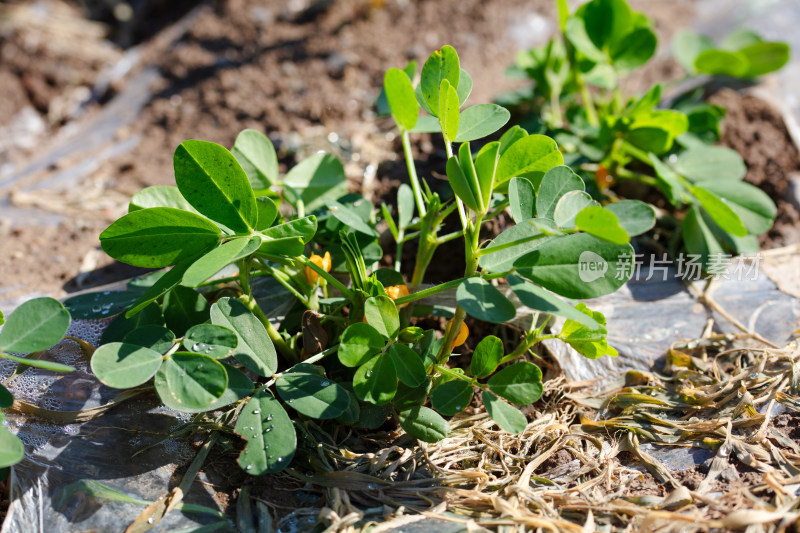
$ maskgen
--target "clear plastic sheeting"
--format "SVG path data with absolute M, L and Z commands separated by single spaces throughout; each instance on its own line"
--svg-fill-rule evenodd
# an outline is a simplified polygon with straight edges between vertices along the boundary
M 148 392 L 123 402 L 92 420 L 75 423 L 73 412 L 108 405 L 123 391 L 103 386 L 90 372 L 87 361 L 76 341 L 64 340 L 48 352 L 52 360 L 75 366 L 76 372 L 64 374 L 29 368 L 8 385 L 15 399 L 26 404 L 56 412 L 43 416 L 6 410 L 8 425 L 26 445 L 26 458 L 13 468 L 10 507 L 0 533 L 50 533 L 80 531 L 122 531 L 142 513 L 148 504 L 164 496 L 180 482 L 180 474 L 196 455 L 201 442 L 186 438 L 168 439 L 154 445 L 193 416 L 162 407 L 154 392 Z M 175 510 L 167 514 L 152 530 L 157 532 L 190 529 L 218 523 L 222 532 L 227 528 L 221 515 L 224 511 L 206 483 L 207 479 L 202 471 L 190 491 L 182 497 L 184 503 L 204 506 L 208 510 L 199 513 Z M 254 287 L 258 301 L 276 317 L 283 315 L 294 301 L 284 289 L 270 280 L 260 280 Z M 67 334 L 96 346 L 110 319 L 96 321 L 74 320 Z M 0 376 L 4 379 L 11 375 L 16 365 L 4 360 L 0 365 Z M 99 289 L 122 290 L 125 284 Z
M 697 291 L 702 290 L 704 282 L 697 282 L 693 291 L 678 277 L 672 267 L 665 273 L 659 272 L 647 281 L 649 272 L 643 268 L 640 281 L 632 280 L 614 294 L 586 302 L 589 307 L 604 314 L 608 324 L 608 342 L 620 352 L 617 358 L 603 357 L 596 360 L 588 360 L 560 341 L 552 340 L 545 341 L 546 346 L 557 359 L 566 377 L 570 382 L 596 379 L 611 380 L 626 370 L 648 370 L 677 341 L 695 339 L 701 336 L 709 319 L 714 319 L 714 330 L 723 333 L 742 333 L 727 317 L 697 301 Z M 713 283 L 711 295 L 720 308 L 743 325 L 768 340 L 782 346 L 790 341 L 794 332 L 800 327 L 800 300 L 781 292 L 763 272 L 758 271 L 756 275 L 734 280 L 719 279 Z

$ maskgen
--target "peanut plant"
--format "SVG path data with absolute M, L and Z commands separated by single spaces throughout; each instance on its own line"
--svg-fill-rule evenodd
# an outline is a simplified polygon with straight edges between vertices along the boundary
M 612 293 L 631 275 L 618 267 L 632 252 L 630 237 L 649 230 L 656 220 L 652 207 L 632 199 L 602 207 L 588 194 L 583 180 L 566 165 L 554 139 L 512 128 L 496 140 L 487 140 L 506 124 L 510 113 L 496 104 L 465 105 L 473 83 L 452 47 L 445 46 L 427 58 L 416 86 L 416 65 L 387 71 L 384 82 L 385 99 L 400 132 L 410 184 L 398 188 L 396 205 L 376 208 L 358 195 L 347 194 L 343 166 L 334 156 L 318 153 L 281 175 L 275 148 L 266 136 L 253 130 L 242 131 L 231 150 L 199 139 L 184 141 L 174 153 L 175 186 L 151 186 L 132 196 L 128 212 L 99 235 L 104 250 L 115 259 L 135 266 L 170 269 L 156 272 L 104 297 L 106 306 L 90 306 L 87 299 L 66 303 L 83 317 L 113 317 L 91 359 L 91 369 L 102 383 L 113 388 L 152 388 L 167 407 L 197 415 L 192 423 L 197 429 L 235 433 L 245 442 L 238 463 L 252 476 L 283 470 L 299 450 L 298 432 L 307 436 L 309 419 L 325 427 L 337 425 L 377 429 L 391 416 L 413 438 L 433 443 L 448 435 L 448 418 L 467 408 L 477 392 L 492 419 L 505 431 L 521 432 L 528 422 L 519 408 L 537 401 L 542 393 L 542 371 L 525 357 L 538 341 L 557 338 L 591 359 L 617 353 L 607 342 L 604 315 L 564 299 L 591 298 Z M 433 130 L 441 135 L 448 157 L 445 170 L 452 192 L 440 198 L 416 172 L 409 136 Z M 495 335 L 473 340 L 475 353 L 464 369 L 449 360 L 470 337 L 465 317 L 501 325 L 517 318 L 521 305 L 529 309 L 519 344 L 508 348 Z M 439 245 L 451 241 L 462 241 L 467 264 L 463 275 L 437 285 L 423 285 Z M 392 268 L 380 268 L 379 226 L 390 233 L 398 251 Z M 506 211 L 514 221 L 492 240 L 480 240 L 480 228 Z M 407 281 L 402 274 L 402 247 L 416 246 L 413 276 Z M 431 313 L 451 318 L 442 332 L 420 326 Z M 456 293 L 452 306 L 432 305 L 425 299 L 447 291 Z M 548 318 L 555 315 L 565 320 L 558 332 L 547 330 Z M 460 229 L 444 234 L 444 224 L 451 216 Z M 275 317 L 276 302 L 286 304 Z

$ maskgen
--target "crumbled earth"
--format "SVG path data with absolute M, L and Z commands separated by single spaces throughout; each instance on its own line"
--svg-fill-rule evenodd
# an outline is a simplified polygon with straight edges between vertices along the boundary
M 68 2 L 49 0 L 41 2 L 13 1 L 0 7 L 0 91 L 0 159 L 20 167 L 36 158 L 67 126 L 76 127 L 95 116 L 146 68 L 155 67 L 157 76 L 145 105 L 132 122 L 119 130 L 112 141 L 120 143 L 141 134 L 142 140 L 126 152 L 109 157 L 76 185 L 28 192 L 21 184 L 0 184 L 0 211 L 12 207 L 0 219 L 0 237 L 2 241 L 0 301 L 12 302 L 33 293 L 57 295 L 130 276 L 130 272 L 97 250 L 97 234 L 124 211 L 127 197 L 147 185 L 172 183 L 172 151 L 183 139 L 200 138 L 230 146 L 239 130 L 250 127 L 268 133 L 279 149 L 284 169 L 298 159 L 323 148 L 342 157 L 355 189 L 365 180 L 364 195 L 390 199 L 401 181 L 407 179 L 390 121 L 375 118 L 374 105 L 386 68 L 415 60 L 421 63 L 432 50 L 449 43 L 458 49 L 463 65 L 476 81 L 470 102 L 490 102 L 495 95 L 515 86 L 503 73 L 517 50 L 543 42 L 553 29 L 554 5 L 550 0 L 449 0 L 417 3 L 398 0 L 255 2 L 224 0 L 201 2 L 144 2 L 150 11 L 137 13 L 129 24 L 114 23 L 104 2 Z M 673 31 L 690 23 L 692 11 L 690 0 L 664 5 L 640 0 L 632 4 L 654 18 L 662 43 L 658 56 L 641 76 L 626 81 L 626 88 L 634 92 L 654 79 L 672 79 L 680 74 L 667 52 Z M 442 148 L 425 135 L 414 142 L 424 175 L 436 183 Z M 39 182 L 78 163 L 66 157 L 35 177 Z M 461 251 L 454 247 L 440 249 L 440 257 L 458 256 Z M 97 20 L 88 20 L 79 6 L 85 6 Z M 137 45 L 127 50 L 114 43 Z M 117 74 L 122 65 L 128 65 L 129 71 Z

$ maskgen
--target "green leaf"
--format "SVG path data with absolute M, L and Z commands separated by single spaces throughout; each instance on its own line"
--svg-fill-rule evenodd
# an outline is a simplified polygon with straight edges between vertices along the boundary
M 681 183 L 677 174 L 669 167 L 665 164 L 654 154 L 650 152 L 649 157 L 655 171 L 656 175 L 657 184 L 659 188 L 673 206 L 680 206 L 683 202 L 683 197 L 685 189 Z
M 212 250 L 193 263 L 183 275 L 182 284 L 188 287 L 196 287 L 206 281 L 228 265 L 255 252 L 261 244 L 261 237 L 256 236 L 248 238 L 239 238 L 233 239 Z
M 376 230 L 363 220 L 357 212 L 335 200 L 331 199 L 326 199 L 325 204 L 336 219 L 340 221 L 346 226 L 356 231 L 376 237 L 380 235 Z
M 163 306 L 164 316 L 167 327 L 178 336 L 183 336 L 186 331 L 195 324 L 206 322 L 209 318 L 210 307 L 205 297 L 195 290 L 187 287 L 177 286 L 164 296 Z
M 414 128 L 408 131 L 415 133 L 439 133 L 441 130 L 438 118 L 432 115 L 421 115 L 418 120 Z M 418 102 L 422 101 L 421 92 L 418 96 Z M 419 91 L 419 86 L 417 88 Z
M 270 338 L 264 326 L 248 308 L 238 300 L 226 297 L 221 299 L 212 305 L 210 314 L 212 324 L 222 326 L 232 330 L 237 334 L 238 344 L 233 355 L 236 360 L 248 369 L 260 376 L 269 377 L 273 375 L 278 368 L 277 354 Z
M 356 323 L 347 327 L 342 334 L 338 351 L 339 360 L 347 367 L 354 367 L 362 365 L 381 351 L 384 347 L 386 343 L 386 338 L 380 334 L 377 330 L 368 324 L 362 323 Z
M 464 106 L 463 105 L 466 101 L 471 93 L 473 86 L 473 81 L 470 75 L 464 69 L 460 69 L 460 74 L 458 82 L 457 91 L 458 96 L 460 105 Z
M 565 35 L 575 48 L 588 59 L 593 62 L 603 62 L 607 60 L 605 54 L 595 45 L 587 32 L 586 24 L 582 18 L 576 17 L 571 17 L 566 21 L 565 30 Z
M 630 264 L 630 260 L 633 256 L 633 249 L 629 244 L 623 245 L 612 244 L 587 234 L 580 233 L 565 236 L 546 242 L 527 255 L 516 261 L 515 265 L 519 274 L 560 295 L 570 298 L 593 298 L 614 292 L 626 282 L 630 275 L 623 267 Z
M 91 368 L 96 377 L 105 385 L 115 388 L 132 388 L 144 383 L 154 376 L 161 366 L 163 357 L 161 353 L 148 348 L 131 344 L 115 342 L 101 346 L 95 350 L 91 360 Z
M 365 306 L 365 317 L 368 324 L 377 330 L 378 333 L 389 339 L 394 339 L 398 334 L 400 327 L 399 315 L 396 307 L 393 301 L 387 296 L 377 296 L 366 299 Z
M 255 229 L 261 231 L 265 230 L 271 226 L 278 216 L 278 208 L 274 201 L 270 198 L 265 196 L 261 196 L 256 198 L 258 214 L 258 218 Z
M 45 350 L 60 342 L 70 325 L 70 314 L 62 304 L 53 298 L 43 297 L 30 300 L 20 305 L 7 317 L 0 334 L 0 351 L 20 353 L 30 353 Z
M 561 197 L 557 203 L 553 215 L 554 221 L 559 228 L 566 229 L 571 229 L 575 228 L 576 222 L 576 218 L 580 212 L 589 207 L 598 205 L 587 192 L 574 190 L 568 192 Z
M 184 352 L 177 352 L 165 359 L 155 375 L 155 388 L 160 398 L 165 402 L 171 400 L 173 404 L 178 404 L 180 410 L 184 407 L 191 409 L 198 409 L 207 408 L 226 391 L 228 380 L 226 370 L 218 361 L 206 355 Z
M 170 207 L 199 214 L 181 194 L 177 187 L 164 185 L 157 185 L 144 188 L 133 195 L 129 203 L 128 212 L 149 208 L 160 207 Z
M 457 133 L 453 139 L 456 142 L 465 142 L 480 139 L 488 136 L 494 133 L 504 126 L 510 120 L 510 112 L 503 107 L 495 104 L 477 104 L 463 110 L 460 115 L 457 128 Z
M 88 320 L 106 318 L 120 312 L 137 300 L 141 293 L 130 291 L 104 291 L 82 294 L 68 298 L 62 303 L 67 310 L 74 319 Z
M 691 73 L 695 72 L 694 64 L 698 55 L 702 52 L 713 48 L 714 44 L 711 39 L 691 29 L 680 29 L 674 36 L 672 42 L 672 48 L 676 59 L 687 72 Z
M 508 191 L 508 195 L 512 217 L 516 224 L 535 217 L 536 213 L 536 193 L 532 183 L 526 178 L 512 178 L 509 182 Z
M 738 28 L 725 36 L 720 44 L 720 48 L 726 50 L 735 52 L 747 46 L 758 43 L 763 42 L 763 39 L 756 33 L 751 30 L 744 28 Z
M 479 197 L 477 196 L 472 183 L 462 167 L 457 156 L 451 156 L 447 162 L 446 169 L 448 180 L 455 194 L 466 206 L 475 211 L 481 212 L 481 206 Z M 467 144 L 462 144 L 462 146 L 467 146 Z M 469 164 L 472 165 L 471 159 Z M 472 169 L 467 170 L 474 170 L 474 166 Z
M 398 126 L 407 130 L 411 129 L 416 125 L 420 108 L 415 96 L 414 89 L 408 75 L 400 69 L 392 68 L 387 71 L 384 77 L 384 87 L 389 105 L 393 116 Z
M 446 45 L 439 50 L 433 53 L 427 60 L 423 66 L 421 76 L 420 87 L 423 98 L 428 107 L 428 111 L 433 111 L 431 114 L 438 116 L 439 104 L 439 92 L 442 80 L 447 80 L 454 87 L 459 87 L 460 68 L 458 56 L 454 48 Z
M 316 219 L 313 215 L 294 220 L 268 228 L 262 232 L 263 241 L 258 250 L 258 253 L 295 257 L 303 254 L 305 245 L 313 238 L 317 230 L 317 223 Z
M 34 359 L 30 359 L 23 357 L 14 356 L 9 354 L 0 353 L 0 358 L 5 358 L 20 363 L 24 365 L 57 372 L 70 372 L 75 371 L 75 368 L 71 366 L 59 363 Z
M 316 373 L 300 372 L 288 372 L 276 381 L 276 389 L 281 398 L 297 411 L 303 415 L 318 419 L 333 419 L 343 414 L 348 408 L 350 401 L 347 391 L 336 383 Z
M 697 186 L 709 191 L 725 201 L 738 217 L 750 235 L 759 235 L 770 229 L 777 214 L 777 208 L 769 196 L 759 188 L 741 181 L 726 181 L 711 180 L 698 182 Z
M 557 296 L 544 289 L 517 276 L 509 275 L 507 279 L 510 286 L 523 305 L 533 310 L 564 317 L 578 322 L 590 329 L 596 329 L 600 326 L 593 319 L 578 311 L 571 305 L 565 302 Z
M 746 172 L 746 168 L 740 155 L 735 151 L 725 147 L 717 146 L 703 146 L 690 149 L 679 155 L 675 168 L 677 172 L 693 182 L 712 180 L 741 180 Z
M 508 148 L 520 140 L 527 138 L 528 134 L 524 129 L 517 125 L 515 125 L 508 129 L 501 137 L 499 141 L 500 143 L 500 148 L 499 152 L 501 156 L 506 152 Z
M 667 152 L 671 149 L 676 138 L 687 131 L 689 124 L 687 116 L 681 112 L 670 110 L 657 110 L 637 115 L 629 129 L 624 135 L 625 140 L 644 151 L 660 154 Z
M 513 403 L 527 405 L 536 401 L 540 398 L 543 391 L 541 371 L 537 365 L 529 362 L 518 362 L 504 368 L 490 377 L 487 383 L 492 392 Z
M 606 337 L 607 333 L 606 320 L 603 314 L 598 311 L 592 311 L 584 303 L 580 303 L 575 307 L 575 311 L 592 320 L 598 327 L 588 328 L 580 321 L 569 319 L 564 324 L 558 337 L 569 345 L 582 355 L 590 359 L 596 359 L 604 355 L 615 357 L 619 354 L 613 347 L 609 346 Z
M 470 371 L 473 376 L 480 379 L 487 377 L 497 368 L 503 356 L 503 343 L 497 336 L 490 335 L 483 338 L 474 349 L 470 366 Z M 459 405 L 467 405 L 463 403 Z M 441 409 L 436 408 L 441 412 Z
M 611 61 L 617 69 L 628 70 L 632 70 L 643 65 L 654 55 L 657 45 L 657 38 L 654 32 L 649 28 L 645 27 L 641 27 L 627 34 L 624 39 L 617 42 L 610 51 Z
M 280 472 L 290 464 L 294 456 L 297 445 L 296 432 L 290 418 L 278 400 L 266 391 L 262 391 L 251 398 L 244 407 L 238 417 L 234 430 L 248 442 L 238 459 L 238 464 L 247 473 L 251 475 Z
M 513 177 L 530 177 L 536 184 L 542 175 L 554 167 L 563 164 L 563 157 L 554 140 L 544 135 L 530 135 L 515 142 L 503 152 L 498 163 L 496 178 L 496 187 L 502 189 L 502 185 Z
M 560 165 L 549 170 L 543 177 L 539 185 L 536 200 L 536 212 L 538 217 L 543 218 L 553 219 L 556 207 L 560 199 L 567 193 L 573 191 L 578 191 L 583 192 L 585 189 L 585 185 L 582 179 L 567 166 Z
M 434 409 L 447 416 L 452 416 L 462 411 L 464 407 L 468 406 L 471 401 L 473 394 L 473 387 L 469 383 L 459 380 L 452 380 L 444 383 L 433 389 L 431 393 L 431 403 Z
M 527 426 L 527 419 L 517 408 L 509 404 L 490 392 L 485 390 L 482 394 L 482 399 L 487 411 L 490 416 L 498 425 L 502 430 L 516 434 L 521 433 Z
M 402 411 L 398 414 L 398 420 L 402 428 L 411 436 L 422 441 L 432 443 L 437 442 L 445 438 L 449 432 L 449 423 L 431 409 L 423 406 L 416 406 L 409 409 Z
M 642 234 L 648 231 L 654 227 L 656 220 L 655 210 L 650 205 L 638 200 L 623 200 L 606 205 L 605 209 L 614 213 L 620 225 L 628 235 L 633 236 Z
M 145 306 L 141 311 L 128 319 L 125 314 L 121 314 L 114 318 L 105 329 L 100 339 L 100 344 L 122 341 L 131 332 L 143 326 L 150 325 L 165 327 L 165 323 L 160 306 L 156 302 L 152 302 Z
M 231 151 L 245 173 L 253 189 L 266 189 L 278 181 L 279 177 L 278 159 L 274 146 L 268 137 L 261 132 L 251 129 L 246 129 L 239 133 Z
M 511 270 L 516 260 L 532 251 L 555 237 L 546 235 L 534 224 L 534 220 L 529 219 L 521 222 L 504 231 L 485 248 L 479 260 L 479 267 L 492 272 L 503 272 Z
M 742 222 L 733 210 L 721 199 L 711 192 L 696 186 L 691 188 L 691 192 L 699 201 L 703 208 L 718 225 L 725 231 L 736 236 L 745 236 L 747 231 Z
M 707 265 L 709 261 L 709 257 L 718 255 L 724 252 L 721 246 L 714 236 L 713 232 L 703 218 L 699 206 L 692 206 L 685 214 L 681 227 L 681 232 L 687 253 L 699 256 L 701 264 Z
M 220 241 L 220 229 L 211 221 L 199 215 L 169 207 L 158 207 L 139 210 L 127 214 L 117 220 L 100 234 L 100 239 L 103 250 L 114 259 L 136 266 L 151 268 L 165 267 L 179 262 L 213 247 Z
M 633 25 L 634 15 L 629 6 L 625 0 L 593 0 L 580 8 L 576 14 L 584 20 L 587 33 L 593 44 L 600 49 L 608 47 L 627 38 Z
M 742 53 L 716 49 L 711 49 L 700 52 L 697 56 L 694 63 L 694 67 L 697 72 L 715 75 L 726 75 L 734 77 L 743 77 L 746 75 L 750 65 L 746 56 Z
M 392 344 L 388 353 L 394 365 L 396 373 L 400 382 L 410 387 L 417 387 L 421 385 L 426 381 L 427 377 L 424 365 L 420 356 L 414 350 L 403 344 Z
M 457 134 L 459 125 L 459 100 L 456 90 L 447 79 L 443 79 L 440 88 L 438 116 L 441 130 L 448 140 L 453 140 Z
M 496 288 L 489 282 L 477 276 L 466 280 L 459 285 L 456 294 L 458 304 L 471 316 L 481 320 L 497 323 L 503 323 L 513 319 L 516 314 L 516 310 L 511 302 Z
M 312 211 L 324 205 L 324 198 L 337 198 L 347 192 L 347 185 L 343 165 L 337 157 L 329 154 L 315 154 L 296 165 L 286 174 L 283 184 L 299 192 L 299 199 L 303 201 L 306 211 Z
M 0 468 L 10 467 L 22 460 L 24 456 L 24 446 L 20 439 L 4 426 L 0 426 Z
M 171 331 L 162 325 L 148 324 L 134 329 L 127 333 L 122 339 L 122 343 L 148 348 L 158 353 L 163 354 L 174 346 L 175 334 Z
M 223 146 L 210 142 L 195 140 L 186 140 L 176 150 L 173 159 L 176 183 L 182 195 L 198 212 L 238 233 L 249 233 L 250 229 L 254 228 L 257 221 L 257 211 L 254 193 L 247 176 L 235 157 Z
M 790 49 L 788 44 L 781 42 L 756 42 L 739 50 L 739 53 L 743 55 L 748 62 L 748 67 L 743 76 L 747 78 L 752 78 L 781 69 L 789 61 L 790 55 Z
M 358 368 L 353 378 L 353 389 L 358 398 L 364 401 L 379 405 L 385 404 L 391 401 L 397 391 L 397 374 L 393 362 L 388 354 L 380 354 Z
M 414 215 L 415 200 L 412 188 L 404 183 L 399 186 L 397 196 L 398 222 L 399 229 L 404 229 L 408 227 L 412 220 Z
M 235 332 L 228 328 L 217 325 L 209 324 L 196 324 L 186 332 L 183 344 L 187 351 L 191 352 L 204 354 L 219 360 L 224 359 L 232 355 L 233 351 L 238 345 L 238 338 Z
M 207 406 L 199 408 L 191 408 L 180 404 L 169 395 L 161 397 L 162 401 L 167 407 L 187 413 L 200 413 L 213 411 L 247 398 L 253 393 L 255 386 L 251 380 L 241 371 L 230 365 L 222 363 L 228 378 L 228 385 L 222 395 Z
M 6 387 L 0 384 L 0 408 L 7 408 L 12 406 L 14 401 L 13 396 Z
M 481 198 L 481 202 L 485 212 L 490 206 L 495 182 L 497 165 L 499 161 L 499 151 L 500 143 L 495 141 L 487 144 L 481 148 L 476 156 L 474 165 L 477 178 L 478 188 Z
M 580 230 L 604 240 L 610 242 L 617 244 L 625 244 L 629 242 L 630 238 L 627 233 L 620 224 L 615 214 L 611 211 L 599 206 L 589 206 L 580 211 L 575 219 L 576 228 Z

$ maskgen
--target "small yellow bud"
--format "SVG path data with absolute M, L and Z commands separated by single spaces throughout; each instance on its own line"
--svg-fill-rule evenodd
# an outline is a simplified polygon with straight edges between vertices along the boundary
M 312 254 L 309 260 L 326 272 L 330 272 L 332 265 L 332 261 L 330 253 L 326 250 L 324 257 L 316 254 Z M 307 266 L 305 270 L 306 279 L 313 285 L 319 280 L 319 274 L 311 268 Z

